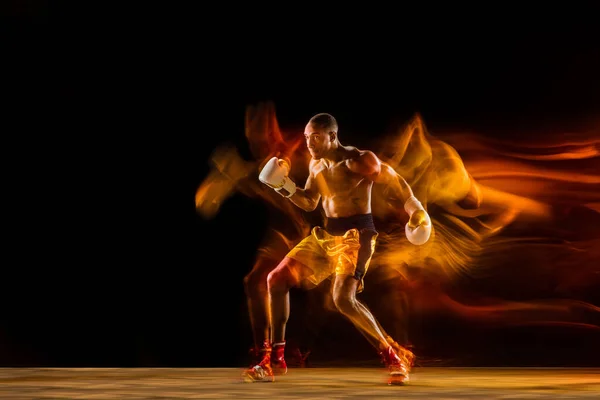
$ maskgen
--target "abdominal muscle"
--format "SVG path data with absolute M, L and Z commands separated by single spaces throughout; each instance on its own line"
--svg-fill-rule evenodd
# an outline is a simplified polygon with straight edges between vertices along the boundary
M 367 179 L 363 176 L 349 170 L 346 162 L 340 162 L 323 169 L 323 164 L 318 165 L 315 172 L 315 179 L 321 198 L 321 202 L 325 215 L 330 218 L 338 218 L 371 213 L 371 191 L 373 182 Z
M 322 205 L 325 215 L 330 218 L 338 218 L 371 213 L 371 189 L 372 183 L 363 182 L 353 190 L 349 192 L 345 192 L 341 194 L 334 194 L 326 196 L 322 196 Z

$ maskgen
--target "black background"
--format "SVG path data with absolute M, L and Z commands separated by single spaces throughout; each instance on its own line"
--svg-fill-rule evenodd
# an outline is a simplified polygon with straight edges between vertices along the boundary
M 179 9 L 165 1 L 154 8 L 123 9 L 65 4 L 52 9 L 44 2 L 30 1 L 7 9 L 4 32 L 14 51 L 11 100 L 19 124 L 6 126 L 11 142 L 18 143 L 24 157 L 11 163 L 11 176 L 19 190 L 12 194 L 19 211 L 5 211 L 15 226 L 8 231 L 4 286 L 5 306 L 0 328 L 0 363 L 4 365 L 137 366 L 230 366 L 242 364 L 251 339 L 242 282 L 252 263 L 255 249 L 265 227 L 265 205 L 239 195 L 228 200 L 215 220 L 205 221 L 195 213 L 193 200 L 196 189 L 208 171 L 210 152 L 219 144 L 229 141 L 244 149 L 244 107 L 265 100 L 274 101 L 281 126 L 302 126 L 315 112 L 329 112 L 337 117 L 344 142 L 360 145 L 367 142 L 363 132 L 380 132 L 420 111 L 430 130 L 457 129 L 496 135 L 578 129 L 598 117 L 600 59 L 592 6 L 571 10 L 525 10 L 492 4 L 490 9 L 421 9 L 379 10 L 307 8 L 303 10 L 245 9 L 236 5 L 224 10 L 209 4 Z M 232 244 L 240 228 L 255 233 Z

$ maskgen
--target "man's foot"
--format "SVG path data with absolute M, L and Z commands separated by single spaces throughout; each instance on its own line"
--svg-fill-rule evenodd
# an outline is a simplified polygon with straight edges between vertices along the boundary
M 266 341 L 262 349 L 259 350 L 261 358 L 260 362 L 254 364 L 249 368 L 244 371 L 242 375 L 244 381 L 249 382 L 274 382 L 274 374 L 271 363 L 271 354 L 272 350 L 269 344 Z
M 389 342 L 389 343 L 392 347 L 395 353 L 402 359 L 403 359 L 410 369 L 414 366 L 415 358 L 416 358 L 413 352 L 408 348 L 404 346 L 399 345 L 397 342 L 393 341 Z
M 251 383 L 252 382 L 274 382 L 274 375 L 273 371 L 271 367 L 268 363 L 260 363 L 255 365 L 244 371 L 243 375 L 244 381 Z
M 388 368 L 389 374 L 388 385 L 406 385 L 409 381 L 409 376 L 414 358 L 414 354 L 407 349 L 400 347 L 396 352 L 393 346 L 390 346 L 380 353 L 384 362 Z

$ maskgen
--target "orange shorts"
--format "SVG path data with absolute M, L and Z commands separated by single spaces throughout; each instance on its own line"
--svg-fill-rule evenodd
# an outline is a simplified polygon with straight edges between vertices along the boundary
M 313 228 L 310 235 L 305 238 L 290 251 L 286 256 L 303 264 L 312 270 L 312 275 L 308 276 L 307 280 L 316 286 L 333 275 L 351 275 L 360 281 L 357 292 L 361 292 L 364 288 L 364 277 L 368 269 L 376 244 L 378 233 L 372 226 L 362 227 L 358 225 L 342 232 L 337 229 L 332 232 L 336 234 L 329 233 L 333 230 L 327 230 L 318 226 Z

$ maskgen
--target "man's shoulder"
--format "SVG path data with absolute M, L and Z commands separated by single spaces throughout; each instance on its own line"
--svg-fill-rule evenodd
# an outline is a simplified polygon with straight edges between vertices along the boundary
M 365 149 L 360 149 L 356 147 L 352 146 L 346 146 L 347 159 L 352 159 L 358 161 L 365 161 L 378 160 L 378 157 L 373 151 Z
M 369 150 L 365 150 L 358 148 L 354 146 L 343 146 L 344 151 L 345 155 L 345 158 L 358 158 L 369 152 Z

